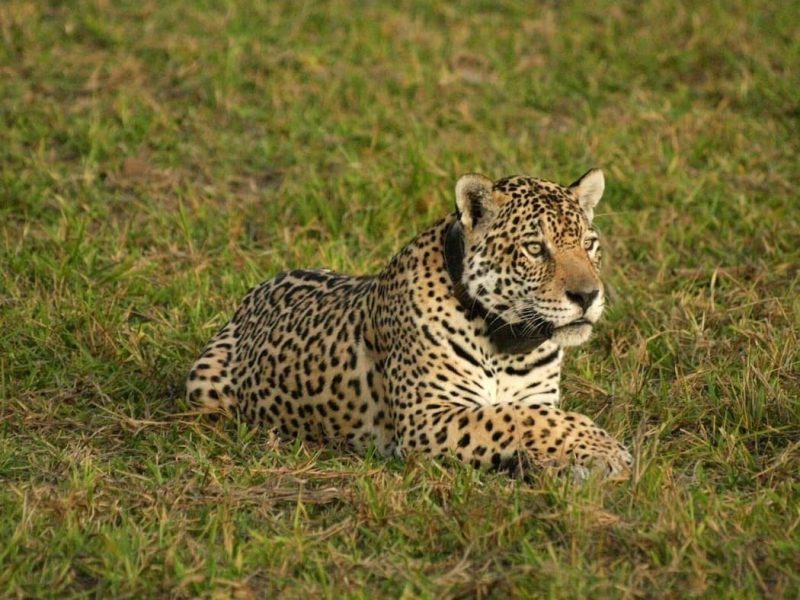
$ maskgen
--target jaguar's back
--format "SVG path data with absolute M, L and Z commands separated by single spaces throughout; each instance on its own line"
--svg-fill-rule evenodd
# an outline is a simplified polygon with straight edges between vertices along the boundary
M 384 447 L 391 438 L 390 419 L 380 397 L 373 392 L 380 384 L 374 365 L 374 340 L 370 319 L 376 282 L 374 277 L 352 277 L 323 270 L 285 272 L 249 291 L 231 320 L 212 338 L 190 372 L 187 385 L 188 400 L 206 412 L 238 412 L 253 422 L 275 429 L 286 437 L 300 435 L 308 439 L 342 439 L 360 448 L 373 442 Z

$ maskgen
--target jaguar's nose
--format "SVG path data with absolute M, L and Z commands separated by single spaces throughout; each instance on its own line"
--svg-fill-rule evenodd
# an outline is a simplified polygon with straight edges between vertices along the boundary
M 572 302 L 581 307 L 584 312 L 590 307 L 599 294 L 599 289 L 590 289 L 592 290 L 566 291 L 566 297 Z

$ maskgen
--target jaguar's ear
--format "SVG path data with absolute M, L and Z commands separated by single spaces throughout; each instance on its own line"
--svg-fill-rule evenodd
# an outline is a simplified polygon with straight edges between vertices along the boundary
M 493 193 L 493 182 L 485 176 L 478 174 L 468 174 L 460 177 L 455 187 L 456 199 L 456 205 L 464 228 L 469 231 L 476 226 L 494 210 Z
M 602 196 L 604 189 L 604 176 L 602 170 L 598 169 L 591 169 L 568 187 L 577 194 L 581 206 L 589 222 L 592 223 L 594 209 Z

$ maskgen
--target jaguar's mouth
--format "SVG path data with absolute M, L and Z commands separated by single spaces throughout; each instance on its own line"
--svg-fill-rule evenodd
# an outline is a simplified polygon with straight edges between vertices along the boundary
M 589 339 L 592 333 L 594 323 L 586 318 L 580 318 L 554 329 L 550 340 L 555 343 L 563 347 L 580 345 Z
M 554 331 L 567 331 L 584 327 L 593 327 L 594 323 L 584 318 L 580 318 L 562 326 L 554 328 Z

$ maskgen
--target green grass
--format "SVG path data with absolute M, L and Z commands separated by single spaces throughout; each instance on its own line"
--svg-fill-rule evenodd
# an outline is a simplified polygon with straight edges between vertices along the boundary
M 0 12 L 0 597 L 471 597 L 796 597 L 800 588 L 800 222 L 798 186 L 800 179 L 800 4 L 793 2 L 585 2 L 336 2 L 4 1 Z M 593 342 L 570 355 L 564 387 L 567 407 L 585 412 L 632 445 L 639 463 L 631 482 L 574 487 L 557 479 L 525 484 L 453 464 L 358 457 L 319 447 L 280 444 L 233 422 L 213 426 L 181 416 L 184 374 L 200 349 L 250 286 L 288 267 L 326 266 L 355 273 L 374 272 L 415 233 L 451 208 L 454 180 L 464 172 L 535 174 L 567 183 L 593 165 L 606 168 L 607 192 L 599 210 L 613 301 Z

